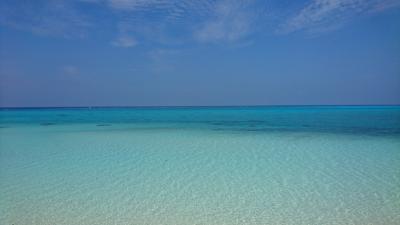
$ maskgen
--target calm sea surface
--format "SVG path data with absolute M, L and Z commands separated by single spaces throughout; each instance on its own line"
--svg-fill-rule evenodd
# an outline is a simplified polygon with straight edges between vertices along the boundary
M 399 224 L 400 218 L 400 106 L 334 106 L 328 107 L 204 107 L 104 108 L 0 109 L 0 225 L 91 225 L 166 224 L 177 225 L 200 224 L 306 224 Z

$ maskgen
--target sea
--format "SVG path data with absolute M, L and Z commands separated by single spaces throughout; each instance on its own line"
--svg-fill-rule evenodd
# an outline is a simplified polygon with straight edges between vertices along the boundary
M 400 224 L 400 106 L 246 106 L 240 107 L 114 107 L 72 108 L 0 108 L 0 225 L 173 225 L 276 224 L 311 225 L 336 224 L 383 225 Z

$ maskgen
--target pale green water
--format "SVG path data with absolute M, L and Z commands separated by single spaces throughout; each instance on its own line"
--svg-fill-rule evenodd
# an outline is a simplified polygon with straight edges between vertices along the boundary
M 400 112 L 398 108 L 333 108 L 283 108 L 166 109 L 48 110 L 21 110 L 1 111 L 0 146 L 0 224 L 36 224 L 40 225 L 69 224 L 228 224 L 399 224 L 400 218 Z

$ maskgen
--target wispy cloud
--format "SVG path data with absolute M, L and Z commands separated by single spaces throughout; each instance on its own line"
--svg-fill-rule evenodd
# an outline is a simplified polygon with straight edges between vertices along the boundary
M 339 28 L 356 17 L 398 6 L 399 6 L 400 0 L 313 0 L 302 9 L 287 20 L 278 30 L 279 33 L 289 33 L 297 31 L 304 31 L 313 34 L 334 30 Z
M 274 2 L 279 0 L 138 0 L 45 0 L 25 1 L 4 0 L 0 2 L 0 25 L 7 26 L 15 29 L 26 30 L 39 35 L 58 36 L 69 38 L 85 38 L 94 30 L 114 30 L 116 38 L 110 42 L 114 45 L 120 47 L 132 47 L 137 45 L 137 39 L 155 43 L 166 46 L 173 46 L 188 42 L 207 43 L 237 43 L 242 41 L 250 43 L 251 36 L 258 32 L 271 34 L 274 29 L 280 34 L 286 34 L 298 31 L 314 34 L 334 30 L 352 21 L 359 16 L 375 14 L 393 8 L 400 6 L 400 0 L 309 0 L 302 3 L 285 3 L 285 13 L 280 9 L 274 8 Z M 98 17 L 98 15 L 106 15 L 105 19 Z M 85 10 L 89 7 L 93 7 L 93 11 Z M 274 15 L 275 20 L 270 18 L 269 14 Z M 290 11 L 289 16 L 286 11 Z
M 123 10 L 142 10 L 149 7 L 156 8 L 168 7 L 169 4 L 173 2 L 174 1 L 160 0 L 108 0 L 108 4 L 112 7 L 116 9 Z
M 133 47 L 137 45 L 138 44 L 136 40 L 136 39 L 131 36 L 124 34 L 116 38 L 112 43 L 112 45 L 119 47 L 125 47 L 123 48 Z
M 117 25 L 119 32 L 127 32 L 135 34 L 135 36 L 151 42 L 155 42 L 160 44 L 175 45 L 182 42 L 182 39 L 192 38 L 193 27 L 211 15 L 215 4 L 215 0 L 204 0 L 200 1 L 194 0 L 149 0 L 145 1 L 141 0 L 108 0 L 107 4 L 109 5 L 118 18 Z M 181 32 L 176 32 L 178 30 Z
M 67 38 L 81 38 L 86 36 L 88 28 L 92 26 L 92 25 L 87 16 L 77 10 L 72 1 L 65 1 L 61 0 L 53 1 L 46 1 L 42 0 L 32 1 L 13 1 L 5 0 L 0 2 L 0 24 L 6 26 L 22 30 L 27 30 L 39 35 L 56 36 L 61 36 Z
M 379 12 L 388 9 L 393 8 L 400 7 L 400 0 L 386 0 L 384 1 L 378 1 L 376 5 L 373 7 L 371 11 L 374 12 Z
M 251 33 L 254 29 L 255 22 L 257 21 L 259 14 L 256 8 L 252 4 L 255 2 L 246 0 L 241 0 L 239 1 L 221 1 L 217 3 L 214 7 L 212 11 L 211 18 L 201 25 L 200 29 L 195 33 L 196 39 L 203 42 L 211 42 L 226 41 L 230 42 L 238 40 L 245 37 Z
M 0 13 L 0 23 L 17 29 L 28 30 L 36 34 L 68 37 L 85 37 L 92 26 L 97 28 L 103 25 L 102 21 L 89 20 L 91 15 L 80 10 L 83 3 L 87 7 L 96 7 L 109 11 L 112 21 L 107 21 L 107 24 L 114 24 L 120 34 L 117 39 L 112 41 L 113 45 L 121 47 L 131 47 L 137 44 L 136 39 L 126 35 L 121 34 L 128 33 L 142 39 L 167 45 L 180 43 L 184 41 L 197 41 L 202 43 L 211 42 L 233 42 L 246 37 L 253 32 L 260 12 L 255 6 L 256 0 L 239 0 L 235 1 L 223 0 L 98 0 L 56 0 L 52 1 L 40 0 L 33 2 L 22 2 L 14 3 L 10 0 L 6 0 L 1 3 L 3 7 Z

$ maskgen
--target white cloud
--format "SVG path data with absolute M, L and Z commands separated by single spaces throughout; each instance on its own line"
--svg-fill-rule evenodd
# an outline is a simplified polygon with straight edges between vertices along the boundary
M 116 17 L 115 24 L 119 33 L 126 33 L 133 34 L 138 38 L 158 44 L 169 45 L 178 45 L 192 37 L 191 32 L 192 32 L 191 28 L 198 23 L 196 20 L 200 19 L 200 17 L 210 14 L 210 6 L 214 0 L 204 0 L 200 1 L 194 0 L 107 0 L 106 4 L 112 11 Z M 177 28 L 182 32 L 175 32 Z
M 260 31 L 266 34 L 274 30 L 281 34 L 287 34 L 292 32 L 301 31 L 312 34 L 334 30 L 353 20 L 358 16 L 378 13 L 388 9 L 400 6 L 400 0 L 308 0 L 301 9 L 293 10 L 299 3 L 286 5 L 284 12 L 278 8 L 273 8 L 273 1 L 255 0 L 50 0 L 21 1 L 7 0 L 0 0 L 0 25 L 6 26 L 16 29 L 29 31 L 35 34 L 68 38 L 83 38 L 88 36 L 92 30 L 101 31 L 117 30 L 114 35 L 120 35 L 111 42 L 114 46 L 123 47 L 132 47 L 138 44 L 135 38 L 165 46 L 178 46 L 188 42 L 197 41 L 201 43 L 236 43 L 250 41 L 249 37 L 256 32 Z M 87 7 L 93 7 L 93 11 L 102 12 L 98 14 L 86 12 Z M 103 18 L 97 15 L 108 15 Z M 290 11 L 289 17 L 286 10 Z M 272 14 L 275 19 L 270 18 Z
M 128 35 L 121 35 L 111 43 L 114 45 L 114 46 L 127 48 L 128 47 L 133 47 L 137 45 L 138 44 L 136 40 L 132 37 Z
M 161 0 L 108 0 L 108 3 L 112 8 L 122 10 L 142 10 L 147 7 L 157 8 L 170 5 L 170 4 L 174 2 L 175 1 Z
M 242 38 L 251 33 L 254 20 L 253 11 L 249 10 L 250 0 L 227 1 L 205 0 L 200 1 L 196 0 L 62 0 L 50 1 L 44 0 L 17 2 L 10 0 L 0 1 L 0 24 L 8 26 L 16 29 L 27 30 L 39 35 L 58 36 L 69 38 L 82 38 L 87 36 L 93 27 L 97 29 L 101 26 L 109 25 L 117 27 L 118 33 L 122 34 L 129 33 L 144 39 L 163 44 L 170 44 L 174 45 L 193 39 L 193 32 L 196 39 L 203 42 L 212 41 L 234 41 Z M 86 13 L 80 6 L 85 3 L 87 7 L 97 7 L 96 10 L 109 10 L 112 14 L 111 20 L 103 21 L 99 18 L 90 18 L 96 15 Z M 135 38 L 126 35 L 122 35 L 111 43 L 120 47 L 131 47 L 137 44 Z M 194 27 L 200 27 L 199 31 L 192 31 Z M 174 28 L 179 30 L 182 32 L 175 32 Z
M 88 18 L 78 10 L 74 6 L 73 2 L 65 1 L 61 0 L 57 1 L 45 1 L 41 0 L 33 1 L 11 1 L 5 0 L 0 2 L 0 24 L 6 26 L 21 30 L 26 30 L 36 34 L 48 36 L 61 36 L 67 38 L 81 38 L 86 36 L 88 30 L 92 25 Z
M 340 27 L 351 20 L 355 17 L 399 6 L 399 0 L 313 0 L 302 9 L 284 23 L 279 29 L 279 33 L 289 33 L 297 31 L 305 31 L 309 33 L 317 33 L 334 30 Z
M 240 0 L 242 1 L 222 1 L 215 5 L 211 15 L 211 19 L 209 19 L 204 23 L 202 25 L 199 30 L 195 32 L 196 39 L 202 42 L 209 42 L 226 41 L 230 42 L 238 40 L 247 36 L 253 31 L 253 27 L 257 18 L 259 14 L 252 4 L 252 1 Z
M 372 10 L 372 12 L 379 12 L 388 9 L 398 7 L 400 6 L 400 0 L 384 0 L 386 1 L 381 1 L 377 2 L 377 3 Z

